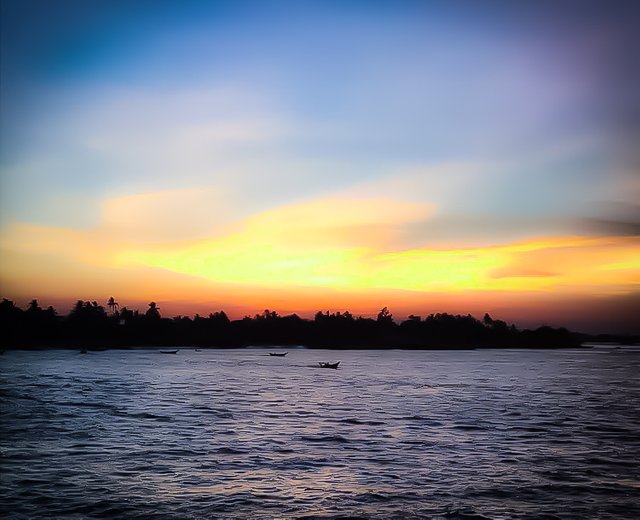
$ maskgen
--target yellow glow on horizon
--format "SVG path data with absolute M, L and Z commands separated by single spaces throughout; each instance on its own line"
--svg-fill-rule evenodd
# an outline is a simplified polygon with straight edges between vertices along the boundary
M 392 201 L 325 199 L 309 203 L 282 207 L 252 217 L 241 227 L 220 237 L 197 241 L 178 247 L 174 244 L 152 248 L 136 248 L 123 251 L 117 256 L 118 265 L 148 266 L 199 277 L 213 282 L 268 287 L 319 287 L 355 290 L 384 289 L 438 293 L 458 293 L 470 291 L 499 291 L 510 292 L 555 291 L 614 293 L 637 288 L 640 282 L 640 243 L 637 237 L 592 237 L 570 236 L 542 238 L 504 245 L 468 248 L 445 248 L 427 247 L 397 250 L 389 239 L 396 226 L 427 218 L 432 209 L 423 205 L 398 204 Z
M 183 247 L 177 247 L 173 244 L 151 248 L 127 249 L 116 256 L 117 265 L 150 266 L 201 277 L 223 283 L 239 283 L 252 285 L 335 286 L 355 286 L 354 280 L 363 263 L 384 245 L 390 233 L 389 227 L 428 217 L 432 207 L 422 204 L 404 204 L 382 200 L 365 200 L 333 198 L 277 208 L 251 218 L 235 231 L 214 239 L 195 241 Z
M 318 307 L 331 301 L 362 302 L 374 292 L 406 294 L 455 295 L 507 294 L 512 296 L 533 293 L 564 296 L 629 294 L 640 289 L 640 237 L 624 236 L 600 237 L 562 236 L 531 239 L 510 244 L 479 247 L 403 247 L 394 241 L 397 228 L 418 222 L 428 227 L 432 206 L 378 199 L 328 198 L 276 208 L 224 227 L 209 239 L 173 240 L 177 230 L 172 229 L 166 240 L 146 241 L 143 232 L 151 221 L 143 220 L 140 228 L 121 235 L 113 233 L 114 219 L 108 219 L 103 227 L 88 231 L 23 224 L 15 225 L 3 236 L 1 244 L 5 260 L 2 271 L 3 284 L 16 291 L 37 293 L 45 285 L 48 292 L 75 298 L 94 290 L 133 297 L 185 301 L 193 299 L 205 300 L 212 292 L 242 302 L 273 301 L 284 306 L 293 299 L 297 309 Z M 126 209 L 125 216 L 134 220 L 137 202 L 145 212 L 155 211 L 168 195 L 162 194 L 119 201 L 108 207 Z M 187 190 L 177 195 L 182 208 L 200 196 Z
M 433 292 L 494 291 L 552 291 L 564 288 L 579 292 L 600 291 L 619 291 L 621 287 L 638 287 L 640 278 L 639 240 L 621 238 L 565 239 L 540 240 L 504 246 L 453 250 L 422 249 L 382 254 L 366 248 L 305 249 L 292 244 L 243 243 L 239 248 L 237 236 L 215 241 L 209 241 L 175 252 L 132 252 L 120 259 L 125 262 L 155 267 L 192 275 L 223 283 L 240 283 L 250 285 L 277 286 L 283 284 L 294 286 L 342 287 L 353 289 L 394 289 Z M 610 261 L 612 255 L 626 260 L 613 265 Z

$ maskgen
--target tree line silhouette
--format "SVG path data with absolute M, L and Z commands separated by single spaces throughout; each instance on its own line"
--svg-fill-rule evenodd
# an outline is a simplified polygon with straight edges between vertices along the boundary
M 231 321 L 223 310 L 205 316 L 178 316 L 171 318 L 162 317 L 158 305 L 151 301 L 145 313 L 121 307 L 112 296 L 106 303 L 108 310 L 95 301 L 77 301 L 67 316 L 60 316 L 52 306 L 43 310 L 35 299 L 23 310 L 7 299 L 0 301 L 0 344 L 5 348 L 72 347 L 119 347 L 153 345 L 190 345 L 202 347 L 237 347 L 255 345 L 303 345 L 309 347 L 336 348 L 483 348 L 510 347 L 553 348 L 578 346 L 581 338 L 564 328 L 541 327 L 534 330 L 521 330 L 501 320 L 494 320 L 487 313 L 481 321 L 470 315 L 431 314 L 423 318 L 413 315 L 403 322 L 396 322 L 387 307 L 381 309 L 376 318 L 356 317 L 349 312 L 318 311 L 312 319 L 304 319 L 295 314 L 282 316 L 268 309 L 259 314 Z

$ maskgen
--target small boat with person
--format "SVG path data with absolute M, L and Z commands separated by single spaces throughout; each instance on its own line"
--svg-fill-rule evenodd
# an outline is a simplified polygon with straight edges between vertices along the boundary
M 326 362 L 319 362 L 319 366 L 320 368 L 324 368 L 337 369 L 339 364 L 340 364 L 340 361 L 338 361 L 334 363 Z
M 283 357 L 287 355 L 288 353 L 289 352 L 280 353 L 274 352 L 270 352 L 269 354 L 270 356 Z

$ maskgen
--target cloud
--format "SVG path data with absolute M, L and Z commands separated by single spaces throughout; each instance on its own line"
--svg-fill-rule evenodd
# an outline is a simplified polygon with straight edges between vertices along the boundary
M 350 199 L 337 197 L 310 201 L 286 206 L 260 213 L 247 219 L 230 233 L 211 239 L 196 241 L 183 248 L 168 244 L 153 250 L 136 249 L 123 252 L 119 261 L 156 267 L 203 277 L 214 281 L 263 285 L 288 284 L 295 286 L 338 286 L 349 283 L 351 274 L 358 264 L 358 259 L 386 246 L 393 227 L 428 217 L 431 206 L 381 199 Z
M 229 233 L 216 238 L 196 241 L 184 247 L 175 247 L 171 244 L 155 249 L 125 251 L 119 260 L 184 273 L 219 282 L 276 287 L 283 285 L 291 287 L 316 286 L 332 288 L 385 289 L 431 292 L 496 291 L 517 292 L 558 290 L 574 294 L 624 292 L 636 287 L 640 279 L 640 265 L 637 259 L 640 243 L 637 237 L 595 237 L 561 236 L 529 240 L 496 246 L 470 247 L 419 247 L 398 250 L 394 238 L 398 230 L 420 221 L 428 221 L 432 206 L 388 200 L 330 198 L 282 207 L 255 215 Z
M 344 241 L 345 245 L 369 242 L 380 243 L 389 227 L 401 225 L 428 218 L 433 211 L 433 205 L 386 198 L 349 197 L 342 193 L 336 196 L 287 205 L 261 213 L 247 221 L 247 229 L 258 234 L 268 233 L 282 237 L 292 237 L 296 240 L 313 241 Z
M 103 205 L 101 232 L 123 241 L 150 242 L 183 241 L 215 234 L 231 223 L 236 215 L 231 196 L 220 188 L 211 187 L 207 188 L 188 188 L 130 195 L 107 200 Z
M 504 266 L 490 272 L 489 276 L 497 282 L 494 286 L 505 290 L 515 289 L 522 285 L 531 284 L 542 290 L 572 291 L 578 293 L 624 294 L 637 289 L 640 284 L 640 238 L 629 236 L 610 236 L 606 237 L 556 237 L 522 244 L 526 247 L 508 246 L 503 249 L 509 253 L 509 262 Z
M 429 204 L 391 198 L 357 198 L 348 192 L 277 207 L 245 217 L 235 212 L 233 200 L 221 188 L 173 190 L 113 198 L 104 203 L 103 219 L 100 226 L 87 230 L 20 224 L 11 226 L 1 241 L 5 249 L 34 256 L 41 255 L 112 270 L 115 277 L 123 269 L 153 269 L 196 277 L 214 283 L 273 288 L 316 287 L 357 290 L 381 289 L 426 292 L 500 291 L 504 292 L 557 291 L 575 294 L 628 292 L 640 284 L 640 236 L 593 237 L 568 235 L 516 241 L 500 245 L 419 244 L 408 247 L 396 238 L 418 223 L 431 224 L 435 208 Z

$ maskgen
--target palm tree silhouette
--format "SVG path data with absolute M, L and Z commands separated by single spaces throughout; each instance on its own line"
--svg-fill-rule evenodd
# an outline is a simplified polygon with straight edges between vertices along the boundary
M 147 318 L 160 318 L 160 315 L 159 308 L 156 303 L 152 301 L 147 305 L 149 305 L 149 309 L 147 310 L 145 314 Z
M 113 314 L 117 314 L 116 313 L 119 308 L 119 303 L 115 301 L 114 297 L 110 297 L 107 303 L 107 305 L 110 309 Z

